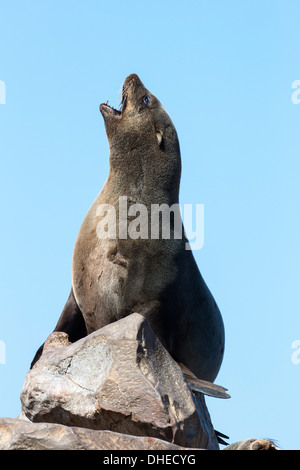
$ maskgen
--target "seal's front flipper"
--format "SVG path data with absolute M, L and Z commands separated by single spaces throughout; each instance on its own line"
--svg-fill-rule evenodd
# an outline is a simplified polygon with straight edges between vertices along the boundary
M 54 331 L 61 331 L 67 333 L 69 337 L 69 341 L 73 343 L 74 342 L 86 336 L 87 334 L 86 326 L 80 309 L 74 297 L 73 288 L 71 288 L 71 292 L 59 319 Z
M 78 340 L 87 335 L 85 323 L 80 309 L 78 306 L 73 293 L 73 289 L 71 287 L 71 292 L 59 319 L 54 331 L 59 331 L 67 333 L 69 337 L 69 342 L 74 342 Z M 32 368 L 42 355 L 44 343 L 37 351 L 31 364 L 30 368 Z
M 35 355 L 31 363 L 30 368 L 31 370 L 32 368 L 37 361 L 38 361 L 42 354 L 43 350 L 44 344 L 40 346 Z

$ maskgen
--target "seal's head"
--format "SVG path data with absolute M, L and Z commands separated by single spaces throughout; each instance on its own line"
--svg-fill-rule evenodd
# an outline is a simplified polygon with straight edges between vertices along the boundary
M 144 161 L 148 158 L 150 160 L 162 153 L 169 156 L 172 161 L 172 165 L 175 170 L 176 166 L 176 173 L 180 175 L 180 154 L 178 138 L 175 128 L 170 117 L 158 99 L 150 92 L 145 87 L 139 78 L 136 74 L 131 74 L 125 80 L 122 91 L 122 101 L 120 110 L 115 109 L 106 103 L 100 105 L 100 111 L 104 119 L 106 131 L 110 148 L 110 156 L 111 166 L 120 163 L 120 158 L 125 164 L 124 159 L 128 156 L 145 157 Z

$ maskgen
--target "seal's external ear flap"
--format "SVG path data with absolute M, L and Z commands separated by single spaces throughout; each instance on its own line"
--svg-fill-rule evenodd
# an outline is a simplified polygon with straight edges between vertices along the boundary
M 159 147 L 163 146 L 162 145 L 163 139 L 163 135 L 161 131 L 156 131 L 156 136 L 158 143 Z

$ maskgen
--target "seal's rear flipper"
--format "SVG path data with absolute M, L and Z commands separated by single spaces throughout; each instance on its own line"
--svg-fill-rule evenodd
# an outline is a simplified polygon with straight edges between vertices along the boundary
M 221 444 L 227 446 L 229 445 L 228 442 L 224 441 L 224 439 L 222 438 L 229 439 L 229 436 L 227 436 L 220 432 L 216 430 L 215 429 L 215 433 L 219 444 Z
M 76 301 L 73 293 L 73 289 L 71 287 L 71 292 L 59 319 L 54 331 L 59 331 L 67 333 L 69 337 L 69 341 L 73 343 L 78 340 L 87 335 L 85 323 L 80 309 Z M 31 369 L 41 356 L 43 351 L 44 343 L 37 351 L 31 364 Z
M 230 395 L 226 393 L 227 389 L 223 387 L 207 381 L 197 378 L 183 363 L 177 362 L 181 369 L 188 384 L 192 391 L 199 392 L 212 397 L 225 399 L 230 398 Z

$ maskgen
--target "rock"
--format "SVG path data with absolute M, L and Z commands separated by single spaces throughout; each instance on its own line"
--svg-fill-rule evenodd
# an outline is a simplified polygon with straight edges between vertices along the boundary
M 264 439 L 258 439 L 251 438 L 244 440 L 233 443 L 224 448 L 223 450 L 280 450 L 276 446 L 273 441 Z
M 31 422 L 57 423 L 68 426 L 99 430 L 106 430 L 133 436 L 146 436 L 165 440 L 184 447 L 195 448 L 218 449 L 218 443 L 202 393 L 196 398 L 189 388 L 180 368 L 161 344 L 142 315 L 134 313 L 99 330 L 72 344 L 68 340 L 66 333 L 52 333 L 47 340 L 42 356 L 32 369 L 27 373 L 21 394 L 22 412 Z
M 139 437 L 117 433 L 109 431 L 98 431 L 76 427 L 68 427 L 60 424 L 44 423 L 34 423 L 23 420 L 8 418 L 0 418 L 0 450 L 167 450 L 178 451 L 185 450 L 184 448 L 162 440 L 150 437 Z

